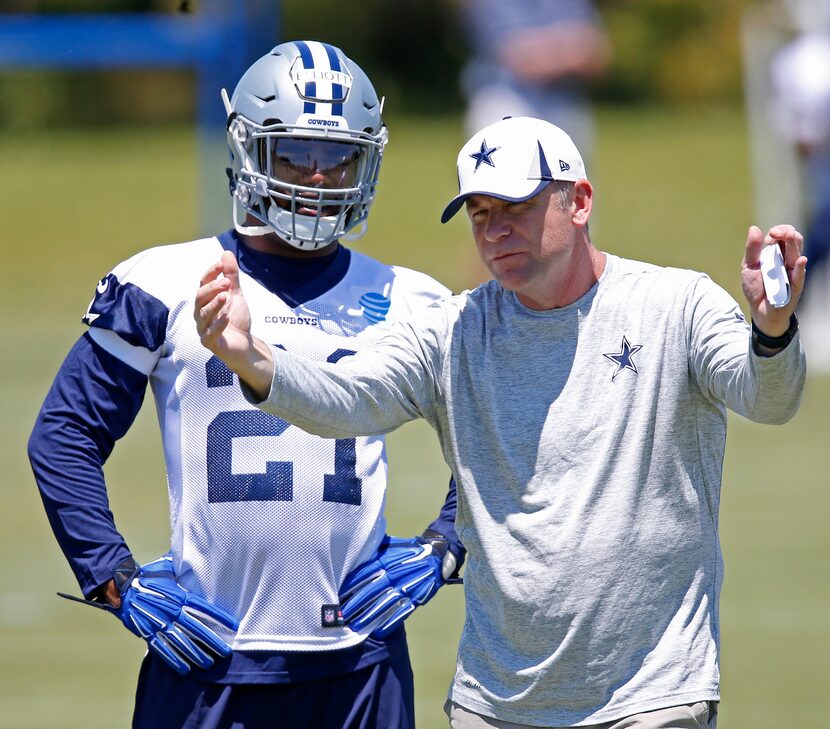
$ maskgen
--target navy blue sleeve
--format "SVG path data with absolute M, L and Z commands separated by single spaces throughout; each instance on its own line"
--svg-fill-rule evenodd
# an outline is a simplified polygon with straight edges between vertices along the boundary
M 83 593 L 87 596 L 113 576 L 115 568 L 131 555 L 126 543 L 117 530 L 109 506 L 102 467 L 112 451 L 115 441 L 124 435 L 133 422 L 142 404 L 148 378 L 106 351 L 85 334 L 73 346 L 59 370 L 37 418 L 28 443 L 29 459 L 53 532 L 77 579 Z
M 463 565 L 466 555 L 466 551 L 457 534 L 455 527 L 455 520 L 457 508 L 457 486 L 453 475 L 450 480 L 448 494 L 437 518 L 427 527 L 443 536 L 448 540 L 448 548 L 455 556 L 457 560 L 456 572 Z

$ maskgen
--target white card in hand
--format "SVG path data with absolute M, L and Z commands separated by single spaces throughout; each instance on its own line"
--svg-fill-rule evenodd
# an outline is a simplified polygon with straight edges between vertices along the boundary
M 760 259 L 760 266 L 767 300 L 773 307 L 780 308 L 787 305 L 790 300 L 790 285 L 782 254 L 778 244 L 774 243 L 764 247 L 761 252 Z

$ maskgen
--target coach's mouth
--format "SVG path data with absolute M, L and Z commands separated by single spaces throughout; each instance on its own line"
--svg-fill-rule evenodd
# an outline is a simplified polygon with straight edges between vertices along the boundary
M 490 257 L 490 263 L 499 263 L 525 254 L 525 251 L 519 250 L 513 251 L 506 251 Z

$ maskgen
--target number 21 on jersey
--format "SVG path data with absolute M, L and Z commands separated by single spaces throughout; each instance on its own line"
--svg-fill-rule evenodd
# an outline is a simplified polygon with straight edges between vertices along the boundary
M 293 463 L 289 461 L 267 461 L 265 473 L 234 474 L 231 469 L 233 438 L 268 436 L 278 438 L 293 426 L 279 418 L 259 410 L 239 410 L 219 413 L 207 427 L 207 457 L 208 501 L 212 503 L 247 501 L 291 501 L 293 497 Z M 356 476 L 356 439 L 335 439 L 334 452 L 334 473 L 324 475 L 323 501 L 355 505 L 361 504 L 362 481 Z M 207 388 L 232 386 L 234 375 L 215 355 L 206 363 Z M 331 363 L 356 352 L 339 348 L 325 360 Z

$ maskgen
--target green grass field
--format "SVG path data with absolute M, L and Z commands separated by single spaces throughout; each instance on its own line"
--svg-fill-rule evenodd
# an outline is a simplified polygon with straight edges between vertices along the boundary
M 77 588 L 48 527 L 25 455 L 25 444 L 39 405 L 66 350 L 82 331 L 80 321 L 97 279 L 123 258 L 149 245 L 190 239 L 197 235 L 196 142 L 189 129 L 100 130 L 19 134 L 0 137 L 0 172 L 5 181 L 0 216 L 6 272 L 1 294 L 4 316 L 1 368 L 0 459 L 7 487 L 0 518 L 0 727 L 19 729 L 127 727 L 143 644 L 105 615 L 58 599 L 55 590 L 75 592 Z M 727 574 L 722 604 L 722 728 L 727 729 L 825 729 L 830 715 L 827 657 L 830 653 L 830 579 L 826 517 L 830 510 L 830 377 L 810 376 L 802 410 L 790 424 L 777 428 L 753 425 L 735 416 L 730 423 L 721 520 Z M 736 111 L 686 113 L 604 110 L 599 113 L 598 145 L 589 171 L 597 189 L 596 220 L 591 226 L 597 246 L 622 255 L 703 270 L 738 297 L 738 271 L 746 229 L 753 220 L 743 115 Z M 462 215 L 444 227 L 437 220 L 455 185 L 454 158 L 463 136 L 459 119 L 428 122 L 393 118 L 382 186 L 362 249 L 380 259 L 425 270 L 457 290 L 476 284 L 482 277 Z M 111 502 L 120 527 L 139 560 L 155 557 L 167 547 L 166 491 L 154 412 L 147 406 L 108 464 Z M 415 669 L 419 728 L 446 727 L 441 708 L 453 670 L 457 640 L 463 620 L 463 591 L 447 588 L 408 622 Z M 392 471 L 389 517 L 391 532 L 406 535 L 420 532 L 442 500 L 448 475 L 429 427 L 416 422 L 390 436 Z

